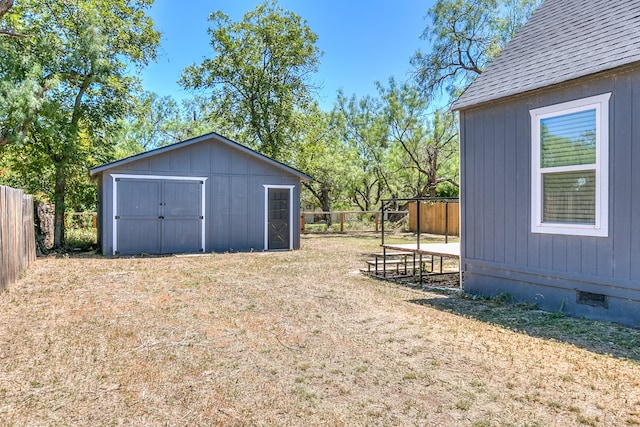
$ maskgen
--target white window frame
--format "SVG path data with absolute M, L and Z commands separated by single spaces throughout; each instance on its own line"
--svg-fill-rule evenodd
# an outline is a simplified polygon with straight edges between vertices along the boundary
M 288 250 L 293 250 L 293 229 L 294 231 L 293 222 L 293 193 L 296 185 L 275 185 L 263 184 L 264 190 L 264 251 L 269 251 L 268 244 L 268 195 L 269 189 L 289 189 L 289 246 Z
M 531 233 L 537 233 L 602 237 L 608 237 L 609 187 L 609 101 L 611 93 L 604 94 L 530 110 L 531 118 L 532 165 L 531 190 Z M 595 109 L 596 114 L 596 164 L 545 168 L 541 168 L 541 145 L 540 136 L 541 120 L 552 117 L 570 114 Z M 543 222 L 542 214 L 542 180 L 543 172 L 566 172 L 584 170 L 595 170 L 596 179 L 595 212 L 595 224 L 574 224 Z

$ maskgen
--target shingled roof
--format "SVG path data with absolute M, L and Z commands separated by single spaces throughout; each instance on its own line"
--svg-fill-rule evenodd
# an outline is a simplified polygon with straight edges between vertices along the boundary
M 546 0 L 481 75 L 471 84 L 454 104 L 452 109 L 457 110 L 578 78 L 640 61 L 640 0 Z

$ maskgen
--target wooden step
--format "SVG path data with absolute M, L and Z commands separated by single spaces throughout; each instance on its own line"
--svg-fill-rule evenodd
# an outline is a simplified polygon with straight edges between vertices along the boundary
M 379 259 L 381 260 L 368 260 L 367 263 L 374 266 L 377 264 L 378 265 L 390 265 L 405 264 L 406 262 L 405 260 L 401 259 L 389 259 L 385 260 Z
M 367 262 L 368 272 L 371 273 L 371 267 L 374 266 L 374 271 L 377 275 L 380 272 L 392 271 L 395 270 L 399 275 L 400 271 L 400 265 L 403 265 L 405 274 L 407 270 L 407 264 L 406 257 L 402 259 L 385 259 L 368 260 Z M 395 269 L 393 268 L 395 265 Z

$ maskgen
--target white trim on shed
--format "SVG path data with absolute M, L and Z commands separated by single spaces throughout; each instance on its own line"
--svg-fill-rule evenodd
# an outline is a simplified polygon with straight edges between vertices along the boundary
M 269 204 L 268 195 L 269 189 L 289 189 L 289 249 L 290 251 L 293 247 L 293 191 L 296 185 L 276 185 L 262 184 L 265 189 L 264 198 L 264 213 L 265 211 L 264 220 L 264 250 L 269 251 L 268 231 L 269 219 L 269 215 L 268 208 Z
M 118 247 L 117 230 L 118 232 L 117 217 L 118 212 L 117 205 L 117 199 L 118 183 L 117 179 L 136 179 L 159 180 L 168 181 L 172 180 L 181 181 L 202 181 L 203 184 L 201 190 L 201 214 L 202 218 L 201 225 L 201 251 L 205 252 L 205 226 L 206 222 L 205 207 L 205 188 L 207 177 L 180 176 L 164 175 L 150 175 L 128 174 L 109 174 L 112 178 L 113 187 L 112 196 L 112 232 L 113 246 L 112 255 L 116 255 L 118 252 Z

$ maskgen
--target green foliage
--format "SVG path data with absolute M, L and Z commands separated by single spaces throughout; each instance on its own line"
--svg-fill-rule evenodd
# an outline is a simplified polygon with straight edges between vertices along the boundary
M 504 47 L 543 0 L 438 0 L 428 12 L 427 17 L 431 22 L 425 29 L 421 37 L 430 44 L 426 51 L 417 51 L 411 59 L 411 63 L 416 69 L 416 77 L 426 93 L 435 97 L 442 88 L 454 97 L 471 82 Z
M 370 210 L 377 209 L 382 198 L 390 196 L 387 175 L 388 171 L 383 164 L 388 152 L 388 128 L 385 121 L 381 100 L 368 96 L 358 99 L 355 95 L 348 99 L 340 90 L 332 113 L 334 125 L 343 144 L 351 152 L 349 174 L 343 177 L 350 202 L 363 210 Z
M 94 227 L 94 217 L 92 213 L 77 213 L 67 212 L 65 216 L 66 232 L 64 248 L 71 251 L 80 250 L 85 251 L 95 249 L 97 245 L 97 231 Z
M 222 121 L 232 124 L 235 131 L 229 136 L 275 159 L 284 160 L 290 152 L 291 142 L 296 139 L 300 124 L 295 115 L 305 110 L 315 103 L 310 78 L 317 70 L 321 53 L 315 45 L 317 37 L 300 16 L 282 9 L 275 0 L 266 2 L 245 14 L 241 22 L 232 22 L 229 17 L 220 11 L 211 14 L 209 31 L 214 56 L 184 69 L 180 82 L 183 88 L 205 90 L 210 94 L 209 103 L 210 111 Z
M 387 88 L 378 83 L 378 89 L 384 103 L 384 115 L 387 121 L 389 140 L 388 144 L 391 148 L 388 166 L 394 171 L 393 175 L 397 183 L 395 193 L 407 197 L 435 197 L 440 194 L 457 195 L 458 179 L 458 138 L 456 122 L 452 113 L 438 110 L 430 114 L 428 100 L 415 86 L 407 83 L 398 85 L 392 77 Z
M 514 303 L 515 299 L 512 295 L 507 292 L 503 292 L 495 296 L 490 300 L 496 303 L 498 305 L 503 305 L 510 304 Z
M 321 112 L 314 97 L 313 78 L 322 54 L 316 45 L 318 38 L 301 17 L 280 7 L 276 0 L 267 0 L 235 23 L 221 11 L 211 13 L 209 34 L 212 48 L 209 58 L 184 69 L 180 84 L 199 93 L 181 105 L 171 98 L 143 92 L 131 72 L 155 59 L 159 36 L 146 12 L 153 0 L 23 0 L 0 16 L 0 30 L 14 35 L 0 37 L 0 183 L 22 188 L 56 205 L 56 246 L 64 241 L 63 213 L 95 209 L 95 187 L 89 182 L 87 169 L 95 165 L 122 158 L 212 131 L 220 133 L 311 175 L 315 180 L 304 183 L 303 200 L 304 208 L 376 210 L 385 197 L 458 196 L 457 124 L 451 114 L 435 109 L 430 103 L 442 88 L 455 95 L 483 70 L 539 4 L 541 0 L 438 0 L 428 12 L 429 24 L 422 36 L 430 44 L 412 57 L 419 85 L 397 83 L 392 77 L 386 86 L 378 83 L 378 96 L 348 97 L 339 92 L 332 112 Z
M 8 10 L 13 6 L 14 0 L 0 0 L 0 18 L 7 13 Z M 0 34 L 8 34 L 3 30 L 5 29 L 0 29 Z
M 85 251 L 94 249 L 97 244 L 97 230 L 92 228 L 68 228 L 64 247 L 68 250 L 80 250 Z
M 170 96 L 160 96 L 152 92 L 142 92 L 135 98 L 133 107 L 125 120 L 120 133 L 115 151 L 115 158 L 119 159 L 161 147 L 207 133 L 214 129 L 220 131 L 219 127 L 209 122 L 206 118 L 205 107 L 200 104 L 197 99 L 185 101 L 180 105 Z
M 295 150 L 292 150 L 291 164 L 312 177 L 312 181 L 304 183 L 305 192 L 302 193 L 302 204 L 305 209 L 319 208 L 325 212 L 333 209 L 346 199 L 344 180 L 350 174 L 355 157 L 342 142 L 333 123 L 331 114 L 321 111 L 315 107 L 304 114 L 300 114 L 300 138 L 295 145 Z
M 566 307 L 566 300 L 563 299 L 559 308 L 556 312 L 552 313 L 551 313 L 550 317 L 554 319 L 560 319 L 566 317 L 566 311 L 565 313 Z
M 0 98 L 7 101 L 0 104 L 0 145 L 2 149 L 2 168 L 0 179 L 11 181 L 30 192 L 44 195 L 55 204 L 55 245 L 61 248 L 64 238 L 64 214 L 67 202 L 78 208 L 86 207 L 92 197 L 88 184 L 87 168 L 111 159 L 114 140 L 108 136 L 116 133 L 133 100 L 131 96 L 139 81 L 129 75 L 129 67 L 145 64 L 155 58 L 159 36 L 145 10 L 151 4 L 150 0 L 39 1 L 25 0 L 14 6 L 2 19 L 4 26 L 27 37 L 0 37 Z
M 333 182 L 321 187 L 330 193 L 323 198 L 330 200 L 330 209 L 351 209 L 355 206 L 364 211 L 378 210 L 384 198 L 404 198 L 430 196 L 442 196 L 455 197 L 458 193 L 458 144 L 456 123 L 452 113 L 437 111 L 430 114 L 428 101 L 416 87 L 406 83 L 399 86 L 392 77 L 387 88 L 378 82 L 379 98 L 368 96 L 358 99 L 355 95 L 349 98 L 339 91 L 329 123 L 320 125 L 327 129 L 331 139 L 314 143 L 333 144 L 335 148 L 327 158 L 315 157 L 332 166 L 321 183 Z M 339 158 L 339 167 L 334 161 Z M 325 204 L 324 211 L 330 210 Z

